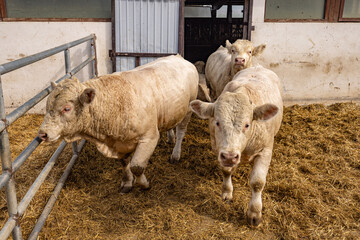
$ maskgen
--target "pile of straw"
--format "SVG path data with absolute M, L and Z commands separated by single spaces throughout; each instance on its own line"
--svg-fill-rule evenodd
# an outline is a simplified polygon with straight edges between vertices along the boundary
M 321 105 L 293 106 L 285 108 L 282 127 L 276 137 L 272 162 L 263 194 L 263 223 L 257 228 L 250 228 L 246 222 L 246 211 L 251 195 L 248 183 L 248 177 L 251 166 L 246 165 L 239 167 L 233 177 L 234 191 L 234 200 L 230 203 L 223 202 L 220 197 L 222 178 L 215 156 L 211 151 L 209 134 L 206 121 L 193 116 L 183 143 L 181 164 L 173 165 L 168 162 L 173 147 L 167 143 L 165 134 L 163 134 L 146 170 L 146 174 L 151 184 L 151 189 L 146 191 L 136 187 L 128 194 L 123 195 L 118 192 L 122 176 L 122 167 L 118 160 L 105 158 L 98 152 L 93 144 L 87 143 L 72 171 L 46 224 L 40 235 L 40 239 L 325 239 L 357 239 L 360 235 L 360 106 L 349 103 L 326 106 Z M 27 237 L 67 163 L 71 156 L 71 146 L 68 146 L 55 167 L 21 220 L 23 235 Z M 44 143 L 40 146 L 16 175 L 17 197 L 22 198 L 33 181 L 57 146 Z M 29 115 L 22 118 L 9 128 L 12 156 L 16 157 L 34 137 L 42 120 L 41 116 Z M 0 191 L 0 227 L 7 221 L 5 193 Z

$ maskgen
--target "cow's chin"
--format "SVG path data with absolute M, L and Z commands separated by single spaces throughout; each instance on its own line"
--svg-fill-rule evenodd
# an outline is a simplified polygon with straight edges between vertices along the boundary
M 245 64 L 239 63 L 235 63 L 234 66 L 236 69 L 241 69 L 245 67 Z
M 49 143 L 57 141 L 61 136 L 59 135 L 54 137 L 50 137 L 45 141 L 47 142 L 51 142 Z
M 226 169 L 227 168 L 231 169 L 232 168 L 237 166 L 238 164 L 239 166 L 240 161 L 238 161 L 234 163 L 225 163 L 219 159 L 219 162 L 221 167 Z

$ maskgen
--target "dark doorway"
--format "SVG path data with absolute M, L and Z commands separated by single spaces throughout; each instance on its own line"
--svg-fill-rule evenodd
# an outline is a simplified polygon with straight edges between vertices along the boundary
M 210 0 L 187 0 L 185 3 L 185 58 L 193 63 L 200 60 L 206 62 L 209 55 L 215 51 L 221 45 L 225 46 L 225 41 L 229 40 L 231 43 L 238 39 L 250 39 L 251 35 L 251 16 L 252 0 L 224 1 Z

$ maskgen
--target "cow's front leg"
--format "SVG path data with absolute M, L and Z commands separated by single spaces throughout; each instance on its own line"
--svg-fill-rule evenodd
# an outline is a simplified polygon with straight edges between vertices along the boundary
M 266 182 L 266 178 L 269 167 L 271 161 L 271 157 L 272 151 L 264 149 L 262 153 L 254 159 L 254 163 L 253 168 L 250 175 L 250 186 L 252 194 L 247 213 L 247 219 L 248 223 L 252 226 L 257 226 L 261 223 L 262 217 L 262 203 L 261 194 L 263 190 L 264 186 Z
M 123 176 L 122 181 L 120 187 L 120 193 L 127 193 L 131 191 L 133 186 L 134 178 L 134 177 L 130 169 L 130 163 L 129 165 L 130 159 L 127 157 L 124 158 L 120 160 L 123 166 Z
M 131 171 L 135 176 L 135 183 L 139 184 L 141 188 L 146 189 L 150 188 L 149 187 L 149 183 L 144 174 L 145 169 L 148 163 L 149 159 L 153 153 L 155 148 L 157 145 L 159 138 L 159 133 L 157 130 L 156 132 L 141 139 L 139 141 L 133 156 L 130 162 L 130 167 Z
M 231 201 L 233 197 L 233 188 L 232 181 L 231 177 L 233 172 L 235 169 L 235 167 L 230 168 L 228 167 L 222 167 L 223 178 L 222 191 L 222 199 L 225 201 Z
M 181 151 L 181 147 L 182 141 L 185 135 L 187 128 L 187 126 L 190 120 L 192 113 L 191 111 L 187 113 L 182 121 L 177 125 L 176 130 L 176 140 L 174 148 L 170 159 L 170 163 L 178 163 L 179 159 L 180 161 Z

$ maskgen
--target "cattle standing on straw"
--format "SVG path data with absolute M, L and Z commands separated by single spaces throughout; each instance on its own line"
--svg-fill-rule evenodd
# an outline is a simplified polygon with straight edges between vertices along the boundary
M 194 65 L 177 55 L 162 58 L 129 71 L 107 75 L 82 83 L 77 80 L 68 79 L 56 86 L 48 97 L 45 117 L 39 131 L 39 137 L 44 140 L 53 141 L 63 137 L 68 143 L 83 138 L 95 143 L 99 151 L 106 157 L 121 159 L 124 167 L 124 176 L 120 191 L 128 192 L 132 189 L 135 175 L 135 182 L 145 189 L 149 187 L 149 183 L 144 175 L 144 171 L 160 137 L 160 133 L 176 127 L 176 143 L 171 156 L 171 162 L 176 162 L 180 159 L 181 145 L 192 112 L 189 107 L 190 101 L 195 100 L 198 92 L 198 73 Z M 130 163 L 127 157 L 133 153 Z
M 220 95 L 224 88 L 226 84 L 232 80 L 234 76 L 237 72 L 252 66 L 252 57 L 261 55 L 267 45 L 264 44 L 254 47 L 250 41 L 246 40 L 242 40 L 238 39 L 232 45 L 227 39 L 225 47 L 221 46 L 213 53 L 209 57 L 206 63 L 205 72 L 206 78 L 210 85 L 212 98 L 215 99 Z
M 198 116 L 204 119 L 209 119 L 209 127 L 213 151 L 217 154 L 221 169 L 223 173 L 222 199 L 227 200 L 231 200 L 233 196 L 233 188 L 231 178 L 232 174 L 240 163 L 253 163 L 253 167 L 251 172 L 249 181 L 252 194 L 247 213 L 248 221 L 250 225 L 257 226 L 261 221 L 262 213 L 262 205 L 261 194 L 265 184 L 267 174 L 271 160 L 274 140 L 274 136 L 278 131 L 281 125 L 283 108 L 281 83 L 277 75 L 273 72 L 260 66 L 256 66 L 240 71 L 231 82 L 226 85 L 222 93 L 214 103 L 208 103 L 197 100 L 191 102 L 191 108 Z

